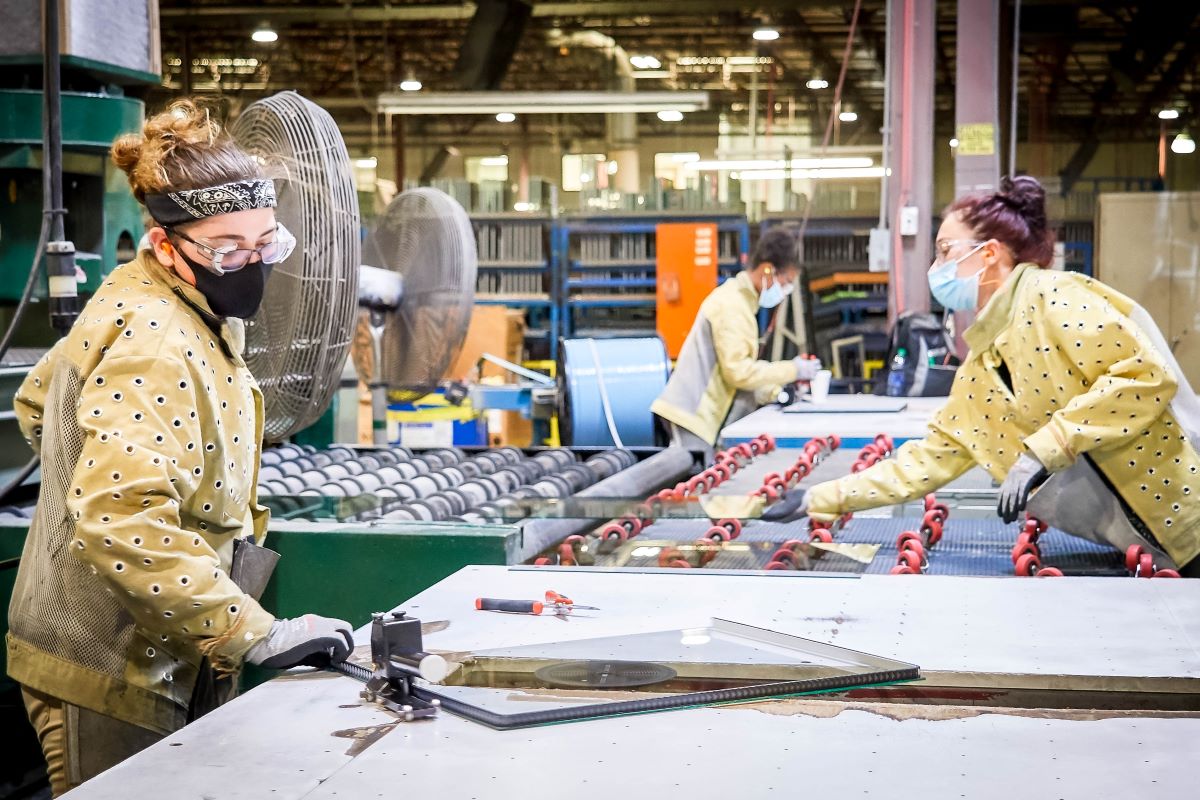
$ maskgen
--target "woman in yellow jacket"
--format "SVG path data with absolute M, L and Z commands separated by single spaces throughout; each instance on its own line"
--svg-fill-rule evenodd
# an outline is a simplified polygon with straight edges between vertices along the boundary
M 202 108 L 183 100 L 145 123 L 143 134 L 118 139 L 111 154 L 154 221 L 147 250 L 114 271 L 87 304 L 73 328 L 33 369 L 16 396 L 15 408 L 22 430 L 42 459 L 42 487 L 17 576 L 9 613 L 8 672 L 21 685 L 29 717 L 40 739 L 56 795 L 121 761 L 231 696 L 242 661 L 278 668 L 345 659 L 353 645 L 349 624 L 312 615 L 279 621 L 256 601 L 274 560 L 252 540 L 266 535 L 267 512 L 255 502 L 263 414 L 261 394 L 242 357 L 243 319 L 257 312 L 272 265 L 287 258 L 296 242 L 275 217 L 275 188 L 254 159 L 243 153 Z
M 721 428 L 760 405 L 773 401 L 785 385 L 798 381 L 811 381 L 822 366 L 818 360 L 801 357 L 772 363 L 759 359 L 758 310 L 775 308 L 793 291 L 798 275 L 796 236 L 782 228 L 773 228 L 762 235 L 750 260 L 753 265 L 719 287 L 704 300 L 666 387 L 650 409 L 669 424 L 673 444 L 707 453 L 717 441 Z
M 1042 186 L 1030 177 L 1005 180 L 999 193 L 965 196 L 949 207 L 936 240 L 937 259 L 928 274 L 933 294 L 947 309 L 979 309 L 977 320 L 963 335 L 970 348 L 945 406 L 936 414 L 924 439 L 905 443 L 892 458 L 858 474 L 814 486 L 803 500 L 809 514 L 816 519 L 906 502 L 938 489 L 977 465 L 1001 482 L 999 514 L 1011 522 L 1030 504 L 1030 512 L 1074 534 L 1121 547 L 1139 543 L 1155 553 L 1158 568 L 1175 566 L 1200 577 L 1200 463 L 1195 436 L 1200 423 L 1185 416 L 1174 403 L 1178 380 L 1171 355 L 1154 347 L 1154 323 L 1132 319 L 1143 313 L 1130 300 L 1096 280 L 1074 273 L 1047 270 L 1052 257 L 1052 236 L 1047 227 Z

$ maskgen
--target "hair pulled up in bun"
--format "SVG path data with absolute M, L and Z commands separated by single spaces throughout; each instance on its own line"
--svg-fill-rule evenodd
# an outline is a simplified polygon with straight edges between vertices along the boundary
M 1053 260 L 1054 235 L 1048 226 L 1045 203 L 1045 191 L 1039 181 L 1029 176 L 1003 177 L 999 192 L 970 194 L 959 198 L 947 208 L 946 213 L 958 213 L 965 224 L 972 228 L 979 240 L 995 239 L 1010 249 L 1018 263 L 1031 262 L 1047 268 Z
M 257 162 L 240 148 L 207 109 L 190 98 L 173 101 L 165 110 L 146 119 L 141 133 L 121 136 L 114 143 L 111 152 L 112 162 L 127 174 L 131 190 L 138 201 L 143 202 L 147 194 L 202 188 L 261 177 L 262 170 Z

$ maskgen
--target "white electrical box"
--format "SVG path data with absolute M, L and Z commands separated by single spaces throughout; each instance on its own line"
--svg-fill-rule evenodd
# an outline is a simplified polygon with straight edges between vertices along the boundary
M 916 236 L 920 230 L 920 219 L 919 208 L 916 206 L 906 206 L 901 208 L 899 218 L 899 228 L 901 236 Z
M 891 264 L 891 250 L 892 242 L 890 229 L 884 228 L 872 228 L 869 235 L 868 248 L 868 264 L 870 272 L 888 272 Z

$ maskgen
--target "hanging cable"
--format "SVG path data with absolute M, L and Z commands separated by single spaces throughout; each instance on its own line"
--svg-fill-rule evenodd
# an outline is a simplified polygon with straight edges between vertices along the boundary
M 40 463 L 40 457 L 36 454 L 21 470 L 16 476 L 0 489 L 0 503 L 3 503 L 13 491 L 23 484 L 26 479 L 36 470 Z
M 1021 0 L 1014 0 L 1013 41 L 1011 78 L 1010 119 L 1008 173 L 1011 178 L 1016 176 L 1019 73 L 1019 60 Z

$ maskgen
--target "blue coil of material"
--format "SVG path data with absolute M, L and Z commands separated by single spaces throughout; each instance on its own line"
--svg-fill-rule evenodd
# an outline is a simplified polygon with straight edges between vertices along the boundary
M 640 338 L 572 339 L 562 341 L 562 367 L 559 374 L 563 377 L 565 391 L 561 393 L 560 422 L 566 440 L 576 447 L 654 446 L 654 418 L 649 408 L 665 387 L 668 378 L 669 360 L 662 340 L 657 337 Z M 619 441 L 614 440 L 611 430 L 614 424 Z

